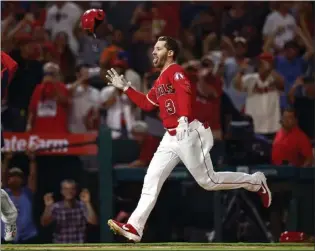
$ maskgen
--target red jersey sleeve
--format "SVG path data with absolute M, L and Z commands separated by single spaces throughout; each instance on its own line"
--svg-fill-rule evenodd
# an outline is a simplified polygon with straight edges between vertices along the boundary
M 178 106 L 179 110 L 178 113 L 179 117 L 184 116 L 189 118 L 192 117 L 192 101 L 193 97 L 192 92 L 192 88 L 191 84 L 189 80 L 186 76 L 183 69 L 180 67 L 176 67 L 174 70 L 170 71 L 170 74 L 169 79 L 175 90 L 177 102 L 178 102 Z
M 149 91 L 147 95 L 137 91 L 131 87 L 129 87 L 125 92 L 132 102 L 133 102 L 144 111 L 150 111 L 158 107 L 157 100 L 154 88 L 153 88 Z
M 1 62 L 4 67 L 8 70 L 9 74 L 8 84 L 9 83 L 10 83 L 18 67 L 18 65 L 16 61 L 12 59 L 9 55 L 2 51 L 1 52 Z M 4 70 L 3 68 L 2 71 Z

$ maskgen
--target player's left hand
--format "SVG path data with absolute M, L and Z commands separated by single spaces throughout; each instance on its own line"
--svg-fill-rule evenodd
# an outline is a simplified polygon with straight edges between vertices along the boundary
M 116 70 L 112 68 L 106 72 L 109 74 L 105 76 L 110 82 L 107 84 L 112 85 L 117 88 L 124 91 L 128 89 L 128 87 L 132 84 L 126 80 L 123 75 L 118 76 L 120 75 L 116 72 Z
M 181 117 L 178 121 L 178 125 L 176 129 L 176 137 L 178 141 L 180 141 L 189 136 L 189 125 L 188 118 L 186 117 Z

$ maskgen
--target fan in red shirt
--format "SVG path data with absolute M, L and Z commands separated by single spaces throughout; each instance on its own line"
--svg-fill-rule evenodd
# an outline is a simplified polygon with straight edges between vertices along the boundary
M 221 139 L 221 123 L 220 119 L 221 107 L 221 97 L 223 93 L 222 87 L 222 83 L 221 78 L 213 73 L 214 67 L 214 63 L 210 57 L 204 57 L 201 63 L 201 68 L 199 72 L 199 80 L 197 84 L 196 110 L 196 118 L 200 121 L 204 123 L 208 123 L 216 139 Z
M 49 62 L 44 65 L 44 78 L 41 84 L 37 85 L 34 91 L 30 102 L 29 109 L 29 114 L 28 118 L 27 131 L 39 133 L 68 133 L 68 125 L 67 121 L 68 113 L 68 107 L 70 102 L 69 97 L 68 91 L 64 84 L 58 81 L 59 70 L 59 66 L 53 63 Z
M 274 140 L 272 150 L 272 163 L 275 165 L 292 165 L 298 167 L 304 167 L 311 166 L 313 159 L 312 146 L 310 140 L 304 132 L 298 127 L 296 118 L 294 110 L 288 109 L 284 111 L 282 119 L 282 127 L 277 133 Z
M 195 85 L 191 84 L 186 74 L 181 66 L 175 63 L 179 50 L 177 42 L 171 37 L 164 36 L 159 38 L 154 47 L 153 53 L 153 66 L 161 69 L 160 77 L 158 77 L 153 86 L 146 95 L 133 89 L 130 82 L 128 82 L 113 69 L 107 71 L 109 75 L 106 76 L 112 85 L 119 89 L 123 90 L 134 103 L 144 110 L 149 111 L 159 108 L 160 112 L 160 116 L 166 129 L 166 132 L 149 165 L 144 181 L 141 197 L 137 207 L 130 217 L 127 224 L 120 223 L 114 220 L 109 220 L 108 224 L 113 231 L 121 235 L 134 242 L 140 242 L 142 237 L 145 224 L 157 200 L 159 193 L 164 182 L 178 163 L 182 161 L 199 185 L 206 190 L 225 190 L 230 189 L 243 188 L 249 191 L 257 192 L 261 195 L 264 206 L 269 207 L 271 203 L 271 194 L 266 182 L 266 179 L 263 173 L 259 172 L 250 175 L 238 172 L 214 172 L 209 152 L 213 145 L 213 136 L 209 127 L 196 119 L 195 112 L 196 90 Z
M 160 141 L 160 138 L 148 134 L 148 127 L 146 123 L 142 121 L 136 121 L 131 130 L 133 137 L 140 145 L 140 154 L 137 160 L 134 161 L 127 166 L 132 167 L 147 167 L 150 162 L 159 145 Z

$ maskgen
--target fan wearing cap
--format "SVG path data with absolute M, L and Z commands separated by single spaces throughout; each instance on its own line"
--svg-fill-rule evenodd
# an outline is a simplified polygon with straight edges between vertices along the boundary
M 201 67 L 198 73 L 197 89 L 196 106 L 195 113 L 196 111 L 196 118 L 203 123 L 209 124 L 215 139 L 220 139 L 222 138 L 220 118 L 221 106 L 221 97 L 223 93 L 222 84 L 221 78 L 217 74 L 217 65 L 214 58 L 210 56 L 204 56 L 201 61 Z
M 27 178 L 21 168 L 15 167 L 9 169 L 9 166 L 13 163 L 12 158 L 15 156 L 11 153 L 6 153 L 4 156 L 4 160 L 2 166 L 2 177 L 3 187 L 18 210 L 18 214 L 16 223 L 17 227 L 17 233 L 14 242 L 19 243 L 36 243 L 38 233 L 35 225 L 33 219 L 33 196 L 37 189 L 37 169 L 36 156 L 33 151 L 27 151 L 26 154 L 29 159 L 29 174 Z M 6 227 L 2 233 L 2 238 L 6 239 L 5 237 L 7 228 Z M 2 225 L 2 230 L 4 226 Z
M 246 93 L 240 92 L 234 88 L 234 86 L 232 82 L 237 73 L 237 72 L 241 71 L 243 73 L 254 73 L 254 68 L 251 64 L 250 60 L 247 56 L 248 48 L 248 44 L 247 40 L 243 37 L 238 36 L 234 38 L 234 42 L 231 46 L 234 52 L 233 57 L 229 57 L 225 60 L 224 65 L 224 75 L 223 73 L 224 81 L 224 89 L 226 93 L 230 98 L 234 105 L 237 110 L 242 110 L 245 104 Z
M 88 132 L 92 130 L 97 130 L 99 125 L 99 113 L 98 113 L 100 93 L 99 90 L 91 86 L 89 82 L 89 66 L 84 64 L 76 66 L 76 81 L 66 86 L 72 99 L 72 104 L 69 110 L 69 129 L 71 133 L 84 133 Z
M 43 66 L 44 76 L 42 80 L 41 84 L 37 85 L 32 95 L 29 107 L 29 112 L 27 126 L 27 131 L 37 132 L 62 133 L 68 133 L 68 122 L 67 124 L 68 109 L 71 101 L 69 95 L 69 93 L 66 87 L 63 83 L 59 81 L 60 69 L 58 65 L 52 62 L 48 62 Z
M 303 76 L 308 63 L 314 54 L 313 42 L 308 40 L 308 39 L 301 29 L 297 27 L 295 30 L 298 38 L 302 43 L 302 45 L 305 49 L 305 53 L 302 55 L 300 55 L 301 46 L 296 41 L 292 40 L 285 43 L 282 55 L 277 55 L 275 59 L 275 69 L 283 76 L 285 80 L 284 91 L 283 95 L 281 97 L 281 108 L 286 108 L 288 105 L 287 100 L 288 102 L 287 96 L 289 91 L 297 78 Z M 295 96 L 301 95 L 301 90 L 296 90 Z
M 234 38 L 234 48 L 235 58 L 238 63 L 242 63 L 242 62 L 247 60 L 248 58 L 246 56 L 248 49 L 248 45 L 247 40 L 243 37 L 242 37 L 239 36 Z
M 160 138 L 156 137 L 153 136 L 148 133 L 148 125 L 143 121 L 136 121 L 133 125 L 131 132 L 133 137 L 137 142 L 140 146 L 140 154 L 137 160 L 136 160 L 132 162 L 127 166 L 131 167 L 147 167 L 151 160 L 158 147 L 160 142 Z
M 283 77 L 273 69 L 273 55 L 269 53 L 262 53 L 258 59 L 259 64 L 257 73 L 248 74 L 244 74 L 244 72 L 239 72 L 236 76 L 234 82 L 236 89 L 247 93 L 247 96 L 245 106 L 245 113 L 253 117 L 255 133 L 262 134 L 272 138 L 280 127 L 280 93 L 283 89 L 284 81 Z

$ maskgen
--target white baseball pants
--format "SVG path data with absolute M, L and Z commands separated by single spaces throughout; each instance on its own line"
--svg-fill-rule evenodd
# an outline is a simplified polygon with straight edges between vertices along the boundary
M 213 145 L 213 136 L 210 128 L 205 129 L 203 125 L 199 121 L 195 120 L 190 123 L 190 134 L 188 138 L 185 138 L 181 141 L 177 141 L 176 136 L 171 136 L 167 131 L 165 134 L 148 168 L 144 181 L 141 197 L 135 210 L 132 214 L 128 221 L 138 232 L 142 236 L 144 227 L 149 216 L 155 204 L 163 184 L 174 168 L 181 160 L 199 185 L 206 190 L 224 190 L 242 188 L 254 192 L 259 190 L 262 182 L 259 176 L 238 172 L 214 172 L 212 162 L 209 153 Z
M 5 190 L 1 189 L 1 219 L 4 223 L 9 224 L 15 224 L 18 215 L 17 210 L 14 204 L 13 203 Z

